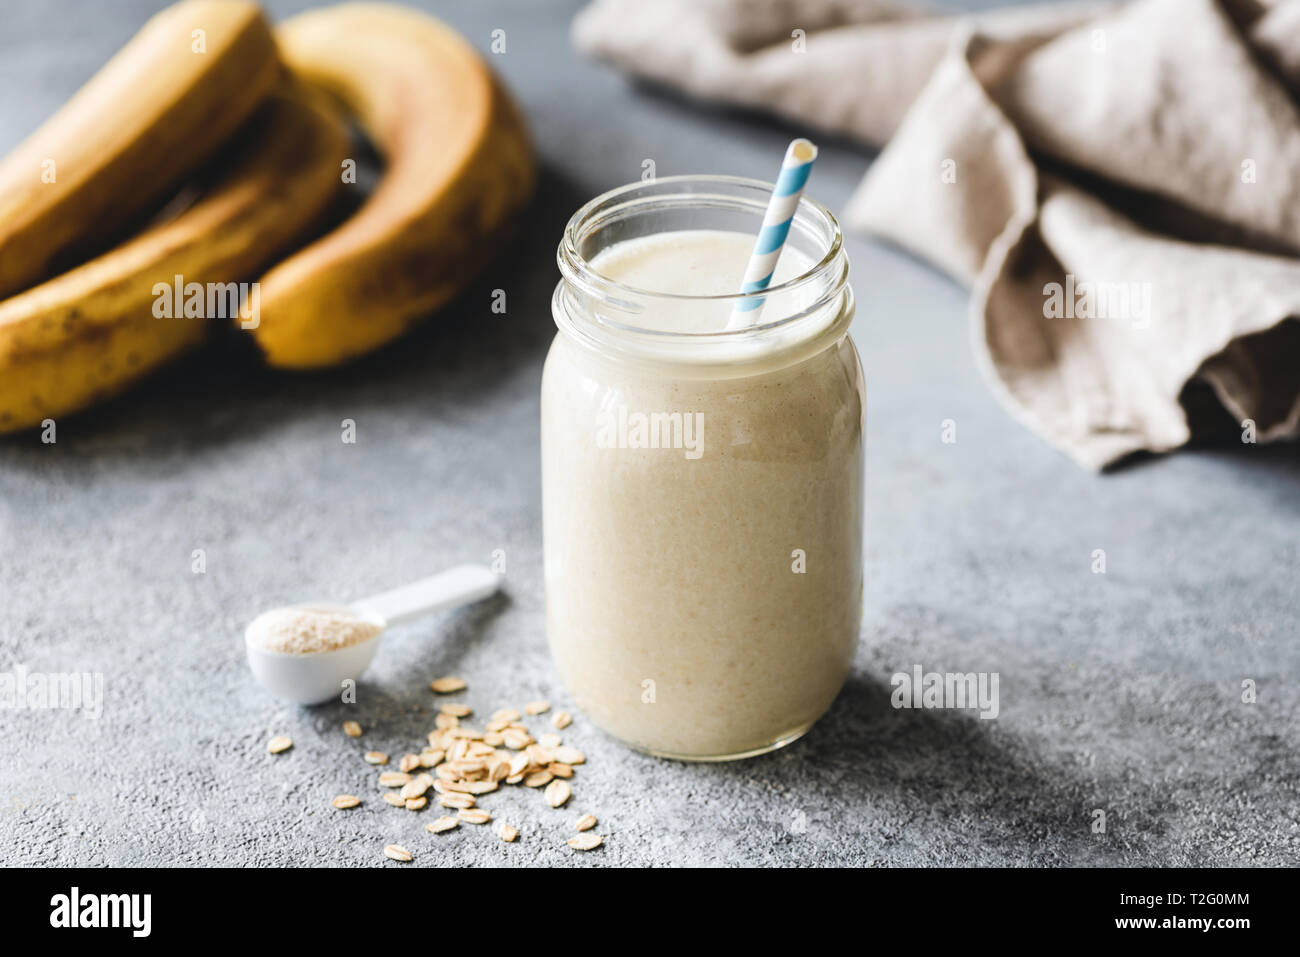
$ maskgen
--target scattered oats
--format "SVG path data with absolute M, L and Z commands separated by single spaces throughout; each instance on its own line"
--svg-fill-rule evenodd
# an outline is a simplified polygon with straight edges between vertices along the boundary
M 491 819 L 489 812 L 478 808 L 474 797 L 498 790 L 502 782 L 543 790 L 548 805 L 559 809 L 571 801 L 574 765 L 585 763 L 585 756 L 579 749 L 564 745 L 561 734 L 549 732 L 535 738 L 523 722 L 520 710 L 502 707 L 491 714 L 485 733 L 460 725 L 460 720 L 474 713 L 470 705 L 460 702 L 440 703 L 435 719 L 437 727 L 426 735 L 428 743 L 419 754 L 405 753 L 397 762 L 398 770 L 381 772 L 379 782 L 382 788 L 398 789 L 382 794 L 388 803 L 418 811 L 435 799 L 429 789 L 436 790 L 438 806 L 472 813 L 455 819 L 443 818 L 426 827 L 435 834 L 453 828 L 457 820 L 481 824 Z M 464 679 L 448 676 L 432 681 L 431 688 L 440 694 L 467 689 Z M 526 703 L 523 713 L 533 717 L 552 711 L 550 701 L 538 700 Z M 573 722 L 571 713 L 561 710 L 551 713 L 551 724 L 559 731 Z M 381 751 L 366 752 L 364 760 L 373 765 L 388 764 L 389 756 Z M 344 722 L 348 735 L 361 734 L 359 723 Z M 499 830 L 505 840 L 505 828 L 509 828 L 511 842 L 518 837 L 517 829 L 505 824 Z M 580 830 L 595 826 L 595 818 L 587 815 Z M 356 800 L 345 805 L 352 808 L 363 802 L 345 794 L 340 800 Z
M 568 840 L 568 846 L 576 850 L 582 851 L 586 851 L 594 849 L 603 843 L 603 836 L 589 833 L 583 833 Z
M 503 734 L 503 742 L 505 746 L 514 750 L 520 750 L 527 747 L 533 740 L 527 732 L 511 727 L 506 730 Z
M 577 749 L 569 746 L 562 746 L 554 750 L 554 759 L 560 763 L 572 765 L 580 765 L 586 762 L 585 755 Z
M 541 787 L 550 783 L 554 779 L 552 773 L 546 770 L 540 770 L 527 775 L 523 780 L 524 785 L 531 788 Z
M 498 790 L 501 782 L 541 789 L 548 806 L 559 809 L 571 801 L 574 766 L 585 763 L 585 755 L 576 748 L 564 745 L 561 734 L 549 732 L 534 738 L 517 709 L 501 708 L 492 713 L 483 732 L 461 726 L 460 721 L 473 715 L 471 706 L 461 702 L 440 703 L 433 730 L 427 734 L 427 744 L 419 754 L 404 753 L 398 762 L 398 770 L 381 772 L 378 784 L 389 789 L 381 794 L 388 804 L 417 812 L 427 807 L 437 791 L 437 806 L 455 811 L 456 817 L 443 815 L 425 827 L 433 834 L 449 832 L 463 823 L 482 825 L 493 821 L 491 812 L 477 806 L 475 797 Z M 603 835 L 587 833 L 599 823 L 594 815 L 585 814 L 574 825 L 578 834 L 567 842 L 577 851 L 588 851 L 603 845 Z M 446 695 L 469 687 L 465 679 L 446 675 L 431 682 L 432 691 Z M 385 857 L 405 863 L 414 860 L 411 852 L 398 844 L 384 847 Z M 574 717 L 565 709 L 552 712 L 549 723 L 558 731 L 570 726 Z M 552 711 L 550 701 L 539 700 L 526 703 L 523 714 L 533 717 Z M 337 809 L 355 808 L 363 803 L 357 795 L 339 794 L 331 803 Z M 519 828 L 501 821 L 496 832 L 507 844 L 519 840 Z M 288 736 L 275 736 L 267 746 L 273 755 L 293 747 Z M 363 760 L 372 765 L 388 765 L 390 756 L 381 751 L 368 751 Z M 364 732 L 358 721 L 344 721 L 343 730 L 348 737 L 359 738 Z
M 401 862 L 411 862 L 413 857 L 410 851 L 399 845 L 392 844 L 384 846 L 384 855 L 390 859 Z
M 546 788 L 544 796 L 548 804 L 553 808 L 560 808 L 571 796 L 571 788 L 565 780 L 553 780 Z
M 269 754 L 278 754 L 290 749 L 293 745 L 291 738 L 284 735 L 271 737 L 267 746 Z

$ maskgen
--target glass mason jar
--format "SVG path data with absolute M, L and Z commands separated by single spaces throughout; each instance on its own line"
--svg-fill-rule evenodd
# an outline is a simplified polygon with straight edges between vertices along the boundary
M 806 198 L 800 202 L 786 243 L 815 266 L 759 294 L 698 297 L 647 291 L 612 281 L 593 270 L 591 259 L 617 242 L 681 230 L 723 230 L 757 235 L 772 187 L 770 183 L 720 176 L 684 176 L 625 186 L 598 197 L 572 216 L 558 249 L 561 281 L 552 300 L 557 333 L 544 366 L 541 399 L 545 579 L 548 639 L 554 661 L 576 702 L 597 725 L 634 749 L 685 760 L 727 760 L 766 752 L 798 738 L 827 710 L 844 683 L 857 644 L 862 602 L 863 458 L 864 385 L 858 355 L 848 333 L 854 310 L 842 233 L 831 212 Z M 672 318 L 709 309 L 726 319 L 736 305 L 763 299 L 755 326 L 684 332 Z

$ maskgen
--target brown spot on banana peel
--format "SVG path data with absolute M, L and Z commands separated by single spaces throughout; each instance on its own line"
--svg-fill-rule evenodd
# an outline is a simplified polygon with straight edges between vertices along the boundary
M 271 96 L 227 173 L 191 208 L 93 261 L 0 304 L 0 432 L 36 426 L 46 416 L 67 414 L 126 388 L 131 382 L 203 340 L 211 326 L 207 320 L 192 318 L 158 318 L 153 315 L 154 285 L 181 274 L 186 282 L 245 282 L 306 232 L 340 191 L 338 171 L 349 145 L 341 119 L 288 89 Z
M 271 366 L 313 369 L 349 360 L 392 341 L 458 293 L 495 255 L 515 216 L 532 195 L 536 165 L 521 114 L 479 54 L 454 31 L 427 15 L 387 4 L 360 3 L 309 11 L 282 24 L 277 34 L 283 57 L 293 73 L 349 106 L 388 163 L 378 187 L 352 218 L 262 276 L 261 324 L 252 333 Z

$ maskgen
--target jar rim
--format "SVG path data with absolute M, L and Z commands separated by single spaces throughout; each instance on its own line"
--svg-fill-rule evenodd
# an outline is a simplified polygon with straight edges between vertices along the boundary
M 708 295 L 694 295 L 645 289 L 614 280 L 598 272 L 578 249 L 583 233 L 601 211 L 607 217 L 633 204 L 684 198 L 704 203 L 748 204 L 757 210 L 764 209 L 774 184 L 757 179 L 718 174 L 685 174 L 626 184 L 596 196 L 577 210 L 569 219 L 557 251 L 557 262 L 564 280 L 592 295 L 617 301 L 629 298 L 662 302 L 730 303 L 734 305 L 777 297 L 811 285 L 828 274 L 843 257 L 844 236 L 838 220 L 827 207 L 807 197 L 801 197 L 794 215 L 795 220 L 823 227 L 831 239 L 824 255 L 805 271 L 792 278 L 758 291 Z M 614 322 L 623 332 L 660 337 L 719 340 L 726 337 L 740 337 L 781 327 L 804 317 L 802 312 L 746 327 L 692 333 L 650 329 Z M 659 193 L 633 198 L 629 197 L 648 188 L 689 184 L 756 189 L 764 200 L 751 202 L 734 195 L 712 194 L 705 192 Z M 846 268 L 843 275 L 818 300 L 823 303 L 838 294 L 848 280 Z

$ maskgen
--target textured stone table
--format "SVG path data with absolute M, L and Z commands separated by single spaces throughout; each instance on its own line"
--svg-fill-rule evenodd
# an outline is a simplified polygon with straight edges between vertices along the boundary
M 507 30 L 507 54 L 493 59 L 526 106 L 544 165 L 539 197 L 517 244 L 461 301 L 397 347 L 336 373 L 297 377 L 265 373 L 239 343 L 224 340 L 107 407 L 61 422 L 56 446 L 29 435 L 0 441 L 0 670 L 102 672 L 106 699 L 98 721 L 70 712 L 0 711 L 0 864 L 381 864 L 386 842 L 410 846 L 418 864 L 1293 864 L 1300 862 L 1295 746 L 1300 729 L 1300 451 L 1212 444 L 1099 477 L 1084 472 L 1012 422 L 977 375 L 967 343 L 964 291 L 914 260 L 856 237 L 849 242 L 860 309 L 854 329 L 869 383 L 867 615 L 852 678 L 831 712 L 808 737 L 779 754 L 728 766 L 685 766 L 632 754 L 577 719 L 567 735 L 588 754 L 569 810 L 552 812 L 536 793 L 512 789 L 482 802 L 524 832 L 514 846 L 470 825 L 436 838 L 423 831 L 429 818 L 377 802 L 365 747 L 402 754 L 432 725 L 430 677 L 463 674 L 480 711 L 542 697 L 569 703 L 547 656 L 543 626 L 538 467 L 538 381 L 549 338 L 554 244 L 570 211 L 593 194 L 638 177 L 648 157 L 661 175 L 709 170 L 768 177 L 791 131 L 762 119 L 700 108 L 636 86 L 571 54 L 565 37 L 573 3 L 439 3 L 440 10 L 486 50 L 494 28 Z M 392 633 L 361 685 L 358 706 L 284 707 L 253 684 L 242 659 L 241 628 L 261 608 L 307 597 L 349 599 L 466 560 L 486 561 L 497 548 L 507 555 L 508 596 Z M 155 4 L 77 0 L 53 16 L 7 1 L 0 39 L 0 149 L 10 149 L 123 42 Z M 893 711 L 888 678 L 917 664 L 939 671 L 998 671 L 1002 714 L 991 722 L 957 711 Z M 815 196 L 840 208 L 870 160 L 852 145 L 827 143 L 813 182 Z M 584 856 L 563 846 L 572 817 L 595 812 L 607 846 Z M 339 813 L 328 801 L 345 790 L 367 797 L 366 807 Z M 271 733 L 291 734 L 296 747 L 277 758 L 265 753 Z M 340 733 L 346 716 L 367 726 L 360 743 Z M 490 312 L 490 291 L 508 290 L 508 314 Z M 957 421 L 957 444 L 940 442 L 941 420 Z M 342 419 L 357 421 L 356 445 L 340 442 Z M 1242 679 L 1257 681 L 1258 702 L 1240 702 Z M 1092 833 L 1093 809 L 1107 811 L 1106 834 Z M 1095 548 L 1107 552 L 1106 574 L 1090 571 Z M 191 572 L 193 550 L 206 552 L 206 574 Z M 272 3 L 278 16 L 303 5 Z

